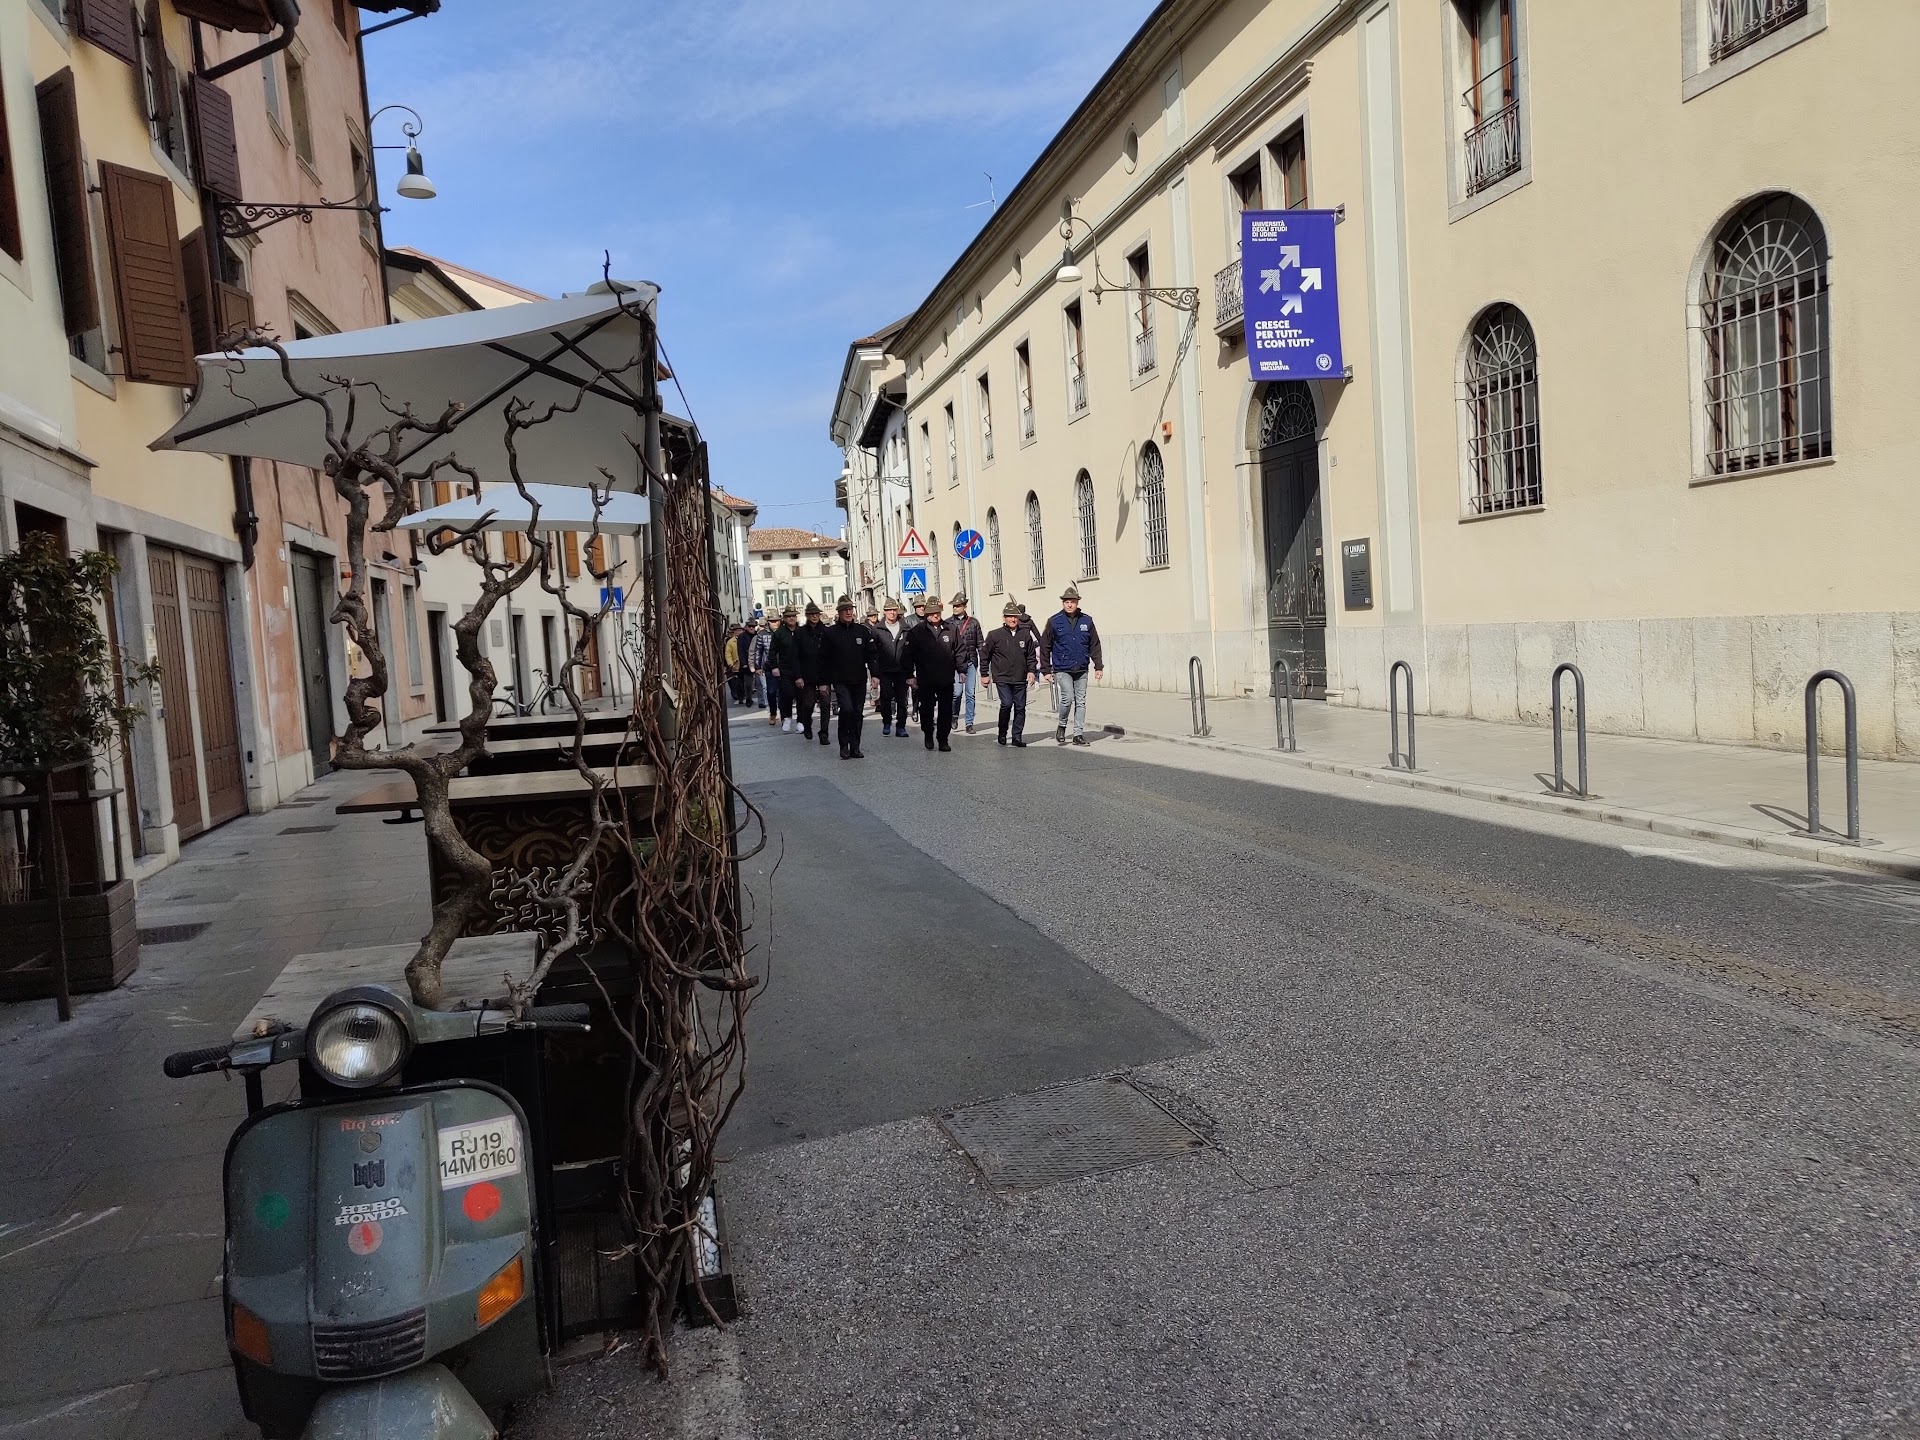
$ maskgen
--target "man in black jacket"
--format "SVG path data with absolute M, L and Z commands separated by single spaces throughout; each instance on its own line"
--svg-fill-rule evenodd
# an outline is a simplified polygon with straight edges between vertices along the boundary
M 823 676 L 832 686 L 839 713 L 840 758 L 864 758 L 859 746 L 868 677 L 876 643 L 872 631 L 854 620 L 855 607 L 850 597 L 843 596 L 837 607 L 835 624 L 827 628 L 822 642 Z
M 770 713 L 777 714 L 783 733 L 790 733 L 794 729 L 793 715 L 795 706 L 796 642 L 798 627 L 798 611 L 789 604 L 781 612 L 778 623 L 771 632 L 766 671 Z
M 1023 613 L 1015 602 L 1009 601 L 1003 608 L 1004 625 L 988 632 L 981 647 L 980 660 L 983 671 L 995 684 L 999 698 L 998 743 L 1008 745 L 1010 723 L 1012 745 L 1022 749 L 1028 687 L 1037 679 L 1038 657 L 1037 645 L 1022 625 Z
M 959 631 L 956 622 L 943 622 L 940 613 L 942 606 L 937 595 L 926 599 L 923 622 L 908 630 L 903 652 L 909 675 L 908 683 L 916 693 L 925 748 L 950 751 L 949 738 L 953 722 L 956 651 Z
M 806 739 L 813 739 L 812 717 L 817 704 L 820 720 L 819 744 L 828 744 L 828 723 L 833 704 L 831 682 L 827 675 L 824 646 L 827 627 L 822 620 L 820 607 L 810 601 L 805 608 L 806 623 L 794 631 L 794 682 L 800 728 Z
M 882 723 L 882 734 L 905 738 L 908 724 L 908 701 L 907 668 L 904 658 L 904 642 L 911 627 L 902 621 L 900 602 L 889 596 L 884 603 L 883 621 L 870 629 L 876 643 L 870 667 L 878 683 L 877 707 Z

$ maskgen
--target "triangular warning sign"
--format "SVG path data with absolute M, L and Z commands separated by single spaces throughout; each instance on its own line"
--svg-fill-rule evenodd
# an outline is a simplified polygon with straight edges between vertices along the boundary
M 909 527 L 897 553 L 901 560 L 929 559 L 930 552 L 915 528 Z

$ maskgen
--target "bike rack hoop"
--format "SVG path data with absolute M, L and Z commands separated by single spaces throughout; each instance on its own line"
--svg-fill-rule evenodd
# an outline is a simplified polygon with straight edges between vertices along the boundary
M 1404 660 L 1396 660 L 1389 668 L 1389 703 L 1391 744 L 1389 762 L 1391 768 L 1404 769 L 1410 772 L 1415 770 L 1414 699 L 1414 680 L 1412 665 Z M 1397 682 L 1401 671 L 1405 676 L 1407 746 L 1403 756 L 1399 743 L 1399 687 Z
M 1297 751 L 1297 735 L 1294 718 L 1294 672 L 1288 661 L 1283 658 L 1275 661 L 1273 667 L 1277 749 L 1284 751 Z
M 1859 802 L 1859 757 L 1857 700 L 1853 683 L 1841 671 L 1829 668 L 1818 671 L 1808 680 L 1804 693 L 1808 836 L 1812 838 L 1856 845 L 1862 844 Z M 1819 813 L 1819 738 L 1818 691 L 1821 684 L 1830 680 L 1840 686 L 1844 710 L 1845 772 L 1847 792 L 1847 830 L 1845 836 L 1823 831 Z
M 1561 662 L 1552 673 L 1551 685 L 1554 773 L 1553 791 L 1557 794 L 1572 794 L 1581 799 L 1594 799 L 1589 787 L 1586 705 L 1584 677 L 1578 666 L 1572 662 Z M 1570 673 L 1574 681 L 1575 715 L 1578 787 L 1570 791 L 1565 781 L 1563 755 L 1562 676 Z
M 1190 696 L 1190 715 L 1192 723 L 1192 736 L 1205 737 L 1211 734 L 1207 720 L 1204 675 L 1204 668 L 1199 655 L 1190 656 L 1188 671 Z

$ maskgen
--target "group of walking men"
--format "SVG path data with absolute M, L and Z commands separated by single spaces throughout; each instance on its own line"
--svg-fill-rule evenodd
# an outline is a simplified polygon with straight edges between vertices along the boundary
M 833 623 L 825 623 L 820 605 L 807 603 L 804 616 L 788 605 L 770 628 L 745 627 L 728 641 L 728 667 L 736 701 L 746 704 L 753 696 L 738 681 L 762 677 L 770 724 L 813 740 L 817 715 L 819 744 L 828 744 L 829 716 L 837 714 L 840 758 L 861 759 L 862 714 L 871 691 L 885 736 L 907 738 L 910 710 L 916 710 L 926 749 L 947 752 L 957 710 L 966 733 L 975 733 L 975 684 L 982 676 L 993 685 L 999 702 L 998 743 L 1024 748 L 1029 689 L 1045 677 L 1054 685 L 1056 744 L 1084 745 L 1088 677 L 1104 675 L 1099 633 L 1071 585 L 1061 595 L 1061 610 L 1039 627 L 1015 601 L 1004 604 L 1000 624 L 988 631 L 970 614 L 966 594 L 954 594 L 950 617 L 938 596 L 929 597 L 906 619 L 898 601 L 889 596 L 879 616 L 859 621 L 852 598 L 840 598 Z

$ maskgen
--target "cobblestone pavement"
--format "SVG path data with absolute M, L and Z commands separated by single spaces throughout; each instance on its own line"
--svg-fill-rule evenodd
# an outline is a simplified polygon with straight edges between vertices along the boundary
M 300 952 L 413 939 L 426 927 L 425 864 L 420 830 L 331 813 L 335 797 L 369 785 L 369 777 L 337 775 L 321 781 L 273 813 L 242 818 L 186 845 L 179 861 L 140 885 L 137 908 L 141 927 L 205 925 L 192 939 L 143 946 L 139 969 L 121 990 L 77 999 L 75 1020 L 61 1025 L 50 1002 L 0 1007 L 0 1081 L 10 1113 L 0 1154 L 0 1354 L 0 1437 L 14 1440 L 216 1440 L 257 1434 L 241 1417 L 224 1344 L 220 1303 L 222 1151 L 245 1106 L 241 1083 L 220 1077 L 168 1081 L 159 1069 L 164 1054 L 224 1040 L 286 961 Z

